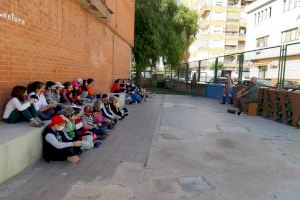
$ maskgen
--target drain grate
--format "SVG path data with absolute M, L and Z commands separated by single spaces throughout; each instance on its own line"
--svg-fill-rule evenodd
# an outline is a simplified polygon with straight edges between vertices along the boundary
M 193 176 L 191 177 L 183 177 L 178 179 L 178 181 L 181 186 L 185 191 L 190 192 L 197 192 L 201 193 L 205 192 L 214 191 L 215 189 L 215 188 L 205 177 L 201 176 Z

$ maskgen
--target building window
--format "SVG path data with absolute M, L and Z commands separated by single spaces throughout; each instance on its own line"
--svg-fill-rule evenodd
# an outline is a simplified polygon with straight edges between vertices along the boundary
M 298 40 L 299 40 L 299 29 L 297 28 L 293 28 L 295 29 L 292 29 L 282 32 L 282 39 L 281 37 L 282 43 L 293 41 Z
M 223 6 L 223 2 L 221 1 L 216 1 L 216 6 Z
M 268 41 L 269 36 L 264 36 L 266 37 L 257 38 L 256 41 L 256 47 L 259 48 L 263 47 L 267 47 Z
M 270 8 L 266 8 L 256 13 L 254 16 L 255 23 L 253 24 L 258 25 L 263 21 L 266 20 L 272 17 L 272 7 L 268 7 Z

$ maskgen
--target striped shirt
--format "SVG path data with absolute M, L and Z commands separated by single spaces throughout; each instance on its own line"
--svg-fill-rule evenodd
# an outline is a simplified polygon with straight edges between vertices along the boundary
M 93 115 L 88 116 L 88 115 L 83 114 L 82 117 L 83 124 L 84 123 L 86 123 L 88 128 L 90 129 L 94 128 L 94 119 Z

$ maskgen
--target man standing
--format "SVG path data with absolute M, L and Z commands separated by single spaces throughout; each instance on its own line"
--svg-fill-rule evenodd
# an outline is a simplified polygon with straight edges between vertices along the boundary
M 256 77 L 252 77 L 251 80 L 251 85 L 247 88 L 243 89 L 237 93 L 237 101 L 239 110 L 238 115 L 239 115 L 243 112 L 245 112 L 245 105 L 248 103 L 253 103 L 257 102 L 258 94 L 259 87 L 258 89 L 256 82 L 257 84 L 257 79 Z
M 226 100 L 227 95 L 228 96 L 230 100 L 230 104 L 233 104 L 232 89 L 233 85 L 233 81 L 229 72 L 227 75 L 226 73 L 226 78 L 227 76 L 225 83 L 224 91 L 221 104 L 225 104 Z

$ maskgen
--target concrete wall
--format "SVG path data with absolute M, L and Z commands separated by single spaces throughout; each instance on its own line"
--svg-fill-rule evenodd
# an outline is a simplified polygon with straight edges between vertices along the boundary
M 1 29 L 0 34 L 0 108 L 8 96 L 13 86 L 18 85 L 26 85 L 30 82 L 35 80 L 46 81 L 50 80 L 62 82 L 72 80 L 77 77 L 87 78 L 90 77 L 95 79 L 97 90 L 104 92 L 108 92 L 114 79 L 121 78 L 128 78 L 130 70 L 131 50 L 134 43 L 134 0 L 106 0 L 107 5 L 114 13 L 110 21 L 106 22 L 101 21 L 80 6 L 76 0 L 28 0 L 26 1 L 14 0 L 1 1 L 0 8 L 0 25 Z M 7 14 L 6 19 L 3 15 L 3 12 Z
M 177 92 L 188 93 L 192 93 L 193 91 L 191 89 L 191 84 L 189 83 L 179 82 L 167 81 L 165 85 L 167 89 L 169 89 Z M 206 85 L 204 84 L 198 84 L 198 89 L 197 94 L 200 96 L 205 96 Z
M 2 127 L 2 131 L 6 131 L 2 134 L 10 134 L 15 137 L 5 140 L 6 136 L 0 134 L 2 138 L 1 137 L 0 144 L 0 184 L 16 175 L 26 168 L 33 165 L 36 161 L 40 159 L 42 155 L 42 140 L 41 133 L 43 128 L 32 128 L 28 127 L 27 123 L 22 123 L 13 127 L 11 127 L 15 125 L 10 125 L 10 127 Z M 24 133 L 21 132 L 23 129 Z

